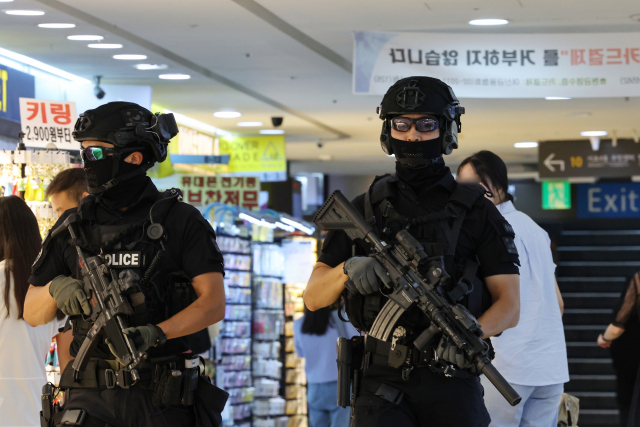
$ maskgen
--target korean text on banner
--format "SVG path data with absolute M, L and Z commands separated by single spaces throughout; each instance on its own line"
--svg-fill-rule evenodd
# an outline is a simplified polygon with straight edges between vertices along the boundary
M 53 143 L 59 149 L 79 150 L 79 143 L 73 139 L 72 134 L 77 117 L 75 103 L 73 102 L 39 100 L 27 98 L 20 98 L 20 115 L 22 130 L 25 134 L 23 141 L 27 147 L 45 148 L 48 144 Z
M 399 33 L 356 32 L 355 36 L 353 90 L 355 94 L 368 94 L 383 95 L 394 82 L 408 76 L 421 75 L 439 78 L 452 87 L 458 97 L 483 98 L 537 98 L 549 96 L 568 97 L 611 97 L 640 96 L 640 33 L 560 34 L 498 34 Z
M 230 154 L 229 168 L 229 172 L 281 172 L 286 171 L 285 140 L 284 136 L 262 136 L 258 137 L 229 137 L 220 139 L 220 154 Z
M 250 209 L 257 208 L 259 204 L 260 182 L 258 178 L 254 177 L 239 177 L 201 176 L 182 176 L 180 186 L 183 191 L 186 202 L 196 206 L 203 206 L 217 202 L 235 206 L 240 206 Z

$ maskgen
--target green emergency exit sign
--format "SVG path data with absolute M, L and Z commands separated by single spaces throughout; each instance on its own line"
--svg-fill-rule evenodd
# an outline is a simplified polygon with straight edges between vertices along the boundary
M 569 182 L 563 181 L 546 181 L 542 183 L 542 205 L 543 209 L 551 210 L 566 209 L 571 209 L 571 186 Z

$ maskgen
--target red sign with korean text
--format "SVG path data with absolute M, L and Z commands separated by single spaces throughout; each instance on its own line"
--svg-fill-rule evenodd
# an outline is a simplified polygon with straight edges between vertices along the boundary
M 70 149 L 75 150 L 79 149 L 79 144 L 72 138 L 72 134 L 77 117 L 76 111 L 75 102 L 41 100 L 26 98 L 20 98 L 20 115 L 22 130 L 25 134 L 24 138 L 24 142 L 27 147 L 45 148 L 49 144 L 54 144 L 59 149 Z
M 196 206 L 204 206 L 216 202 L 220 202 L 228 205 L 241 206 L 249 209 L 253 209 L 259 206 L 258 202 L 260 189 L 260 181 L 257 177 L 213 176 L 182 176 L 180 180 L 180 187 L 183 191 L 185 201 Z

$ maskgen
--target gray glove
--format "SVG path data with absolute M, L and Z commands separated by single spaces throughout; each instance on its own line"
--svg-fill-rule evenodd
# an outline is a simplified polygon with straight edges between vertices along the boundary
M 144 326 L 134 327 L 128 327 L 122 331 L 132 339 L 138 351 L 143 352 L 149 349 L 149 348 L 158 344 L 158 334 L 155 326 L 151 324 L 148 324 Z M 112 343 L 106 338 L 105 341 L 113 355 L 117 357 L 115 349 Z M 125 364 L 118 359 L 123 365 Z
M 373 257 L 352 257 L 345 262 L 344 267 L 344 273 L 351 279 L 345 283 L 345 287 L 352 293 L 359 293 L 363 295 L 372 294 L 380 289 L 380 281 L 387 285 L 391 285 L 391 280 L 386 271 Z
M 461 369 L 467 369 L 472 368 L 472 372 L 476 369 L 473 363 L 466 359 L 464 352 L 460 349 L 447 337 L 443 336 L 436 350 L 436 353 L 439 358 L 456 366 Z
M 91 308 L 84 290 L 83 282 L 66 276 L 61 275 L 55 278 L 51 283 L 49 289 L 49 293 L 55 300 L 58 308 L 67 316 L 79 315 L 83 313 L 87 316 L 91 315 Z

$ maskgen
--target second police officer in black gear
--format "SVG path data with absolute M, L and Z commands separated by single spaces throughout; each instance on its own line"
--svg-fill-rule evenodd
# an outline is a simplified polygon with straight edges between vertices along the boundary
M 180 192 L 174 189 L 161 194 L 145 173 L 154 163 L 166 160 L 168 140 L 177 134 L 178 128 L 172 115 L 153 114 L 135 103 L 113 102 L 82 113 L 76 124 L 74 138 L 82 144 L 82 155 L 91 195 L 82 200 L 77 212 L 80 216 L 78 241 L 72 242 L 67 232 L 44 240 L 42 253 L 34 264 L 25 306 L 25 319 L 32 325 L 47 323 L 59 308 L 70 317 L 74 336 L 70 353 L 75 357 L 92 323 L 82 319 L 91 313 L 91 306 L 87 298 L 75 245 L 80 245 L 87 257 L 101 254 L 114 270 L 131 269 L 139 276 L 143 298 L 136 303 L 134 315 L 129 316 L 130 329 L 126 331 L 133 338 L 139 350 L 147 353 L 148 357 L 138 370 L 141 379 L 134 385 L 130 374 L 114 357 L 104 337 L 100 337 L 80 380 L 75 381 L 70 363 L 63 371 L 60 387 L 67 389 L 65 410 L 83 409 L 84 426 L 193 426 L 197 424 L 194 408 L 169 390 L 168 377 L 180 375 L 187 365 L 194 366 L 195 354 L 209 348 L 209 343 L 202 347 L 202 330 L 224 318 L 223 259 L 213 230 L 197 209 L 181 201 Z M 73 209 L 62 215 L 54 229 L 77 210 Z M 62 422 L 58 418 L 53 420 L 52 425 Z M 181 384 L 173 383 L 180 393 Z
M 400 80 L 390 88 L 384 97 L 378 111 L 383 123 L 380 140 L 384 153 L 396 155 L 396 174 L 377 177 L 366 193 L 353 199 L 353 205 L 376 229 L 383 240 L 392 241 L 399 230 L 405 228 L 422 243 L 429 255 L 444 255 L 445 265 L 454 285 L 460 278 L 474 283 L 473 289 L 462 301 L 478 319 L 487 338 L 516 325 L 519 317 L 519 295 L 518 256 L 513 240 L 513 230 L 478 186 L 461 185 L 456 183 L 442 156 L 457 148 L 460 116 L 464 111 L 450 87 L 438 79 L 419 76 Z M 355 404 L 352 427 L 396 426 L 486 427 L 490 419 L 483 402 L 483 393 L 479 379 L 456 346 L 444 339 L 420 353 L 411 345 L 417 335 L 429 326 L 425 316 L 414 308 L 403 315 L 395 328 L 393 342 L 388 344 L 367 336 L 362 368 L 363 375 Z M 313 310 L 329 305 L 344 294 L 348 318 L 360 331 L 367 332 L 386 299 L 380 292 L 381 284 L 389 280 L 384 269 L 369 255 L 367 245 L 353 245 L 344 231 L 333 231 L 328 234 L 304 295 L 305 304 Z M 406 345 L 412 350 L 407 360 L 391 363 L 390 350 L 393 344 Z

